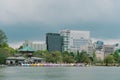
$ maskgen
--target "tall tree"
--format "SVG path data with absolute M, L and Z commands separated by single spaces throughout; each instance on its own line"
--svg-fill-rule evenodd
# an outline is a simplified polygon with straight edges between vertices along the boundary
M 38 50 L 34 52 L 33 55 L 33 56 L 38 57 L 42 57 L 40 58 L 44 57 L 43 54 L 44 56 L 44 51 Z
M 97 60 L 96 54 L 94 50 L 93 55 L 93 64 L 95 64 Z
M 8 46 L 7 43 L 7 37 L 4 32 L 0 29 L 0 48 Z
M 118 63 L 120 62 L 120 56 L 118 52 L 118 50 L 116 50 L 113 55 L 115 62 Z
M 7 51 L 9 50 L 3 49 L 0 48 L 0 64 L 5 64 L 5 62 L 6 58 L 10 56 L 9 52 Z
M 62 53 L 63 63 L 74 63 L 75 61 L 73 55 L 70 54 L 72 53 L 70 53 L 66 51 Z
M 75 58 L 76 62 L 79 63 L 81 62 L 80 54 L 78 50 L 77 53 L 77 54 Z
M 82 51 L 80 54 L 80 62 L 83 63 L 87 63 L 87 64 L 91 62 L 88 54 L 86 53 L 88 52 Z
M 105 57 L 104 61 L 106 65 L 107 67 L 108 65 L 109 64 L 113 64 L 114 63 L 114 59 L 113 55 L 108 55 L 106 56 Z
M 49 53 L 51 54 L 51 61 L 54 63 L 61 63 L 62 61 L 61 53 L 58 51 L 53 52 Z

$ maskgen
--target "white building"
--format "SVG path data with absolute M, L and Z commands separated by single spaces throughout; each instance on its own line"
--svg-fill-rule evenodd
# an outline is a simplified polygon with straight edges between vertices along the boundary
M 104 60 L 104 51 L 102 49 L 101 51 L 99 50 L 96 51 L 96 56 L 98 60 Z
M 46 50 L 46 43 L 44 42 L 34 42 L 28 41 L 26 40 L 23 44 L 23 46 L 28 46 L 35 50 L 35 51 L 40 50 Z
M 61 36 L 63 36 L 63 47 L 64 51 L 74 52 L 81 51 L 83 50 L 88 51 L 88 48 L 92 48 L 90 47 L 92 42 L 91 43 L 90 36 L 90 32 L 89 31 L 85 31 L 73 30 L 61 30 L 60 33 Z
M 115 46 L 113 45 L 104 45 L 103 50 L 105 55 L 109 54 L 113 54 L 113 53 L 115 50 Z

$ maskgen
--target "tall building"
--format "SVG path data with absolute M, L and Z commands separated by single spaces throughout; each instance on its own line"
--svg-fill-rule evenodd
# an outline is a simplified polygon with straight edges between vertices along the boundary
M 40 42 L 36 42 L 28 41 L 26 40 L 23 44 L 23 46 L 28 46 L 35 50 L 35 51 L 40 50 L 44 50 L 42 51 L 46 50 L 46 45 L 45 41 Z
M 62 36 L 59 35 L 61 34 L 55 33 L 48 33 L 46 34 L 46 38 L 47 50 L 50 51 L 58 51 L 62 52 L 63 41 L 61 40 L 63 40 Z
M 90 32 L 89 31 L 85 31 L 73 30 L 61 30 L 60 33 L 61 36 L 63 36 L 63 49 L 64 51 L 73 52 L 82 51 L 83 50 L 88 51 L 89 48 L 91 51 L 91 47 Z

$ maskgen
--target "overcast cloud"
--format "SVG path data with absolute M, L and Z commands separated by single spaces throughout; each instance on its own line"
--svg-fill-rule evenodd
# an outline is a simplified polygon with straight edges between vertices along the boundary
M 120 39 L 120 14 L 120 0 L 0 0 L 0 29 L 3 29 L 6 34 L 7 34 L 9 42 L 18 42 L 26 40 L 45 40 L 45 33 L 50 32 L 57 32 L 62 29 L 87 30 L 91 31 L 91 36 L 92 38 L 107 39 Z
M 119 10 L 120 6 L 119 5 L 120 1 L 118 0 L 1 0 L 0 3 L 0 12 L 1 10 L 0 17 L 0 21 L 3 23 L 13 24 L 21 22 L 24 23 L 29 22 L 33 22 L 38 23 L 40 22 L 44 24 L 54 24 L 52 25 L 59 24 L 64 23 L 64 24 L 68 23 L 68 25 L 71 21 L 72 23 L 81 22 L 92 22 L 96 21 L 105 22 L 103 21 L 109 22 L 113 22 L 115 18 L 119 19 L 118 16 L 120 12 Z

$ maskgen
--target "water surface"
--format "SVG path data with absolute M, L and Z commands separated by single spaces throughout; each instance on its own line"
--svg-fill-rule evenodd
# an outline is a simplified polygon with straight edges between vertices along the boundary
M 3 67 L 5 68 L 0 68 L 0 80 L 120 80 L 120 67 Z

